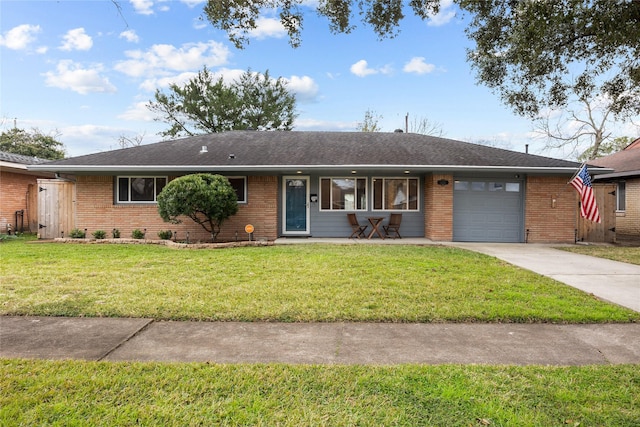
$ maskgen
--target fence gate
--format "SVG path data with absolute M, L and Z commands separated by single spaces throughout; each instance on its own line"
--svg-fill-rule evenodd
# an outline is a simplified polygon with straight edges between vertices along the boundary
M 69 232 L 75 227 L 75 183 L 67 181 L 50 179 L 38 179 L 38 186 L 37 190 L 38 194 L 38 238 L 43 239 L 52 239 L 57 237 L 68 236 Z
M 601 223 L 596 223 L 582 218 L 579 213 L 580 209 L 578 207 L 578 224 L 577 241 L 615 243 L 616 239 L 615 229 L 616 221 L 616 184 L 608 183 L 606 184 L 594 184 L 593 187 L 594 194 L 600 215 L 601 219 Z

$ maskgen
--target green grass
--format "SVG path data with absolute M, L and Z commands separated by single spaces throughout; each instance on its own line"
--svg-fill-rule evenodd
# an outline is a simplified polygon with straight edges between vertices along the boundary
M 38 425 L 81 426 L 168 426 L 211 425 L 234 426 L 510 426 L 636 426 L 640 424 L 640 371 L 637 366 L 540 367 L 472 366 L 421 366 L 407 365 L 388 367 L 339 366 L 233 365 L 0 360 L 0 424 L 4 426 Z
M 587 246 L 577 245 L 576 246 L 564 247 L 559 247 L 558 249 L 580 254 L 603 258 L 609 259 L 622 262 L 640 265 L 640 247 L 630 247 L 608 246 L 591 245 Z
M 178 250 L 153 245 L 28 243 L 12 241 L 0 244 L 1 264 L 0 315 L 21 315 L 138 317 L 169 319 L 262 321 L 286 321 L 481 322 L 544 322 L 575 323 L 639 321 L 640 314 L 599 300 L 587 294 L 544 277 L 509 265 L 492 257 L 455 248 L 438 246 L 307 245 L 234 248 L 222 250 Z

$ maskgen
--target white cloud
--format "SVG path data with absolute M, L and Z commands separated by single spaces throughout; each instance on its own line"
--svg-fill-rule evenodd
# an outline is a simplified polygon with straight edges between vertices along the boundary
M 131 106 L 122 114 L 117 116 L 120 119 L 131 121 L 154 121 L 155 117 L 154 113 L 149 110 L 147 106 L 149 102 L 147 101 L 142 101 L 136 103 Z
M 138 43 L 140 39 L 135 30 L 127 30 L 120 33 L 119 38 L 123 38 L 130 42 L 134 43 Z
M 298 76 L 291 76 L 291 78 L 287 79 L 287 88 L 296 95 L 297 101 L 302 102 L 312 102 L 317 96 L 319 89 L 317 84 L 311 77 L 305 76 L 300 77 Z
M 349 70 L 354 74 L 359 77 L 365 77 L 372 74 L 376 74 L 377 72 L 375 69 L 369 68 L 366 60 L 360 60 L 352 65 Z
M 69 51 L 74 50 L 88 50 L 92 48 L 93 42 L 91 37 L 85 33 L 85 29 L 83 27 L 74 29 L 68 31 L 63 37 L 64 42 L 60 47 L 61 50 Z
M 440 6 L 440 10 L 437 15 L 430 16 L 427 25 L 432 26 L 441 26 L 446 24 L 450 22 L 454 18 L 456 14 L 455 10 L 451 10 L 454 8 L 453 0 L 441 0 Z
M 435 65 L 427 63 L 424 57 L 414 57 L 404 65 L 403 70 L 404 72 L 408 73 L 425 74 L 433 72 L 436 69 Z
M 294 128 L 297 130 L 320 131 L 351 130 L 355 130 L 358 122 L 343 122 L 335 121 L 321 120 L 310 118 L 299 118 L 295 120 L 295 124 Z
M 168 88 L 171 84 L 175 84 L 181 86 L 189 80 L 197 75 L 197 72 L 185 72 L 177 75 L 167 76 L 169 77 L 155 78 L 147 79 L 142 82 L 140 86 L 141 89 L 151 92 L 155 92 L 156 89 Z
M 377 69 L 369 68 L 367 60 L 361 60 L 351 65 L 350 70 L 353 74 L 359 77 L 365 77 L 369 75 L 376 74 L 390 74 L 393 72 L 393 68 L 389 65 L 386 65 Z
M 189 7 L 192 8 L 198 5 L 202 4 L 206 2 L 206 0 L 180 0 L 181 2 L 185 4 Z
M 29 45 L 36 40 L 36 34 L 41 33 L 41 27 L 37 25 L 24 24 L 15 27 L 5 32 L 4 36 L 0 36 L 0 46 L 5 46 L 10 49 L 15 50 L 22 50 L 28 48 Z
M 152 9 L 153 5 L 153 1 L 151 0 L 130 0 L 130 2 L 137 13 L 145 15 L 150 15 L 154 13 Z
M 100 75 L 104 68 L 100 64 L 96 65 L 91 68 L 82 68 L 80 64 L 75 63 L 70 60 L 63 60 L 58 63 L 55 73 L 51 71 L 44 74 L 47 86 L 56 87 L 62 89 L 68 89 L 84 95 L 90 93 L 109 93 L 116 92 L 116 87 L 109 82 L 109 79 Z
M 286 31 L 279 20 L 272 18 L 259 17 L 256 21 L 257 28 L 250 32 L 250 37 L 254 37 L 259 40 L 271 37 L 276 38 L 282 38 L 287 35 Z
M 125 55 L 129 58 L 116 64 L 115 69 L 132 77 L 166 75 L 173 72 L 182 72 L 200 69 L 204 64 L 208 67 L 220 66 L 227 62 L 230 52 L 223 44 L 214 41 L 184 44 L 179 49 L 172 45 L 164 44 L 154 45 L 146 51 L 136 50 L 126 51 Z

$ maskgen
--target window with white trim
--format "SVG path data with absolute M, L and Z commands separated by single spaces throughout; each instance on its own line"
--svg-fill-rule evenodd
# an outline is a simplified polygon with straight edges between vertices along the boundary
M 617 211 L 625 211 L 626 209 L 626 182 L 624 181 L 619 181 L 617 184 L 616 198 L 617 200 L 617 208 L 616 206 Z
M 354 211 L 367 209 L 367 178 L 331 178 L 320 178 L 320 210 L 339 210 Z
M 118 203 L 155 203 L 158 195 L 167 183 L 167 177 L 147 176 L 118 176 L 116 185 L 117 195 L 116 199 Z
M 238 203 L 247 203 L 247 181 L 246 177 L 226 177 L 236 192 L 238 201 Z
M 419 185 L 418 178 L 373 178 L 373 210 L 394 210 L 415 211 L 419 210 Z

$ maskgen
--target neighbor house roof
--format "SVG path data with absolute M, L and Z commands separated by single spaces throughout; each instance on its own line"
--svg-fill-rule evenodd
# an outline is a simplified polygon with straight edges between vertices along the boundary
M 591 165 L 613 169 L 614 173 L 607 173 L 599 176 L 598 179 L 627 178 L 640 176 L 640 138 L 638 138 L 623 150 L 613 154 L 587 162 Z
M 34 173 L 27 170 L 29 165 L 43 164 L 49 162 L 49 160 L 28 156 L 1 151 L 0 152 L 0 169 L 9 170 L 16 173 L 31 174 Z
M 23 155 L 11 153 L 3 151 L 0 151 L 0 161 L 5 162 L 17 164 L 27 165 L 38 164 L 44 163 L 49 161 L 49 160 Z
M 474 171 L 479 170 L 554 173 L 573 173 L 580 167 L 578 163 L 425 135 L 404 133 L 360 132 L 234 131 L 202 135 L 71 158 L 31 167 L 37 169 L 57 172 L 110 173 L 120 173 L 214 171 L 226 172 L 241 171 L 278 171 L 284 173 L 327 169 L 388 170 L 406 169 L 413 171 Z

